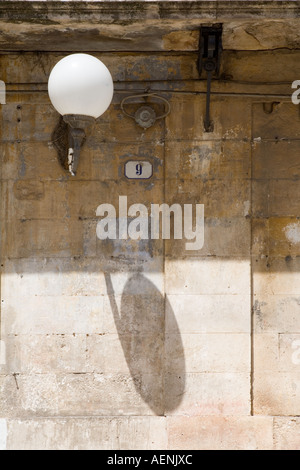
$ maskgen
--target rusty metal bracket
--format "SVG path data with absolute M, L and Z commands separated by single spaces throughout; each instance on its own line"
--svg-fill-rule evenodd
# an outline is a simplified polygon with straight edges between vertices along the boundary
M 81 149 L 85 142 L 88 132 L 90 132 L 96 121 L 93 117 L 81 115 L 65 115 L 60 117 L 60 119 L 52 135 L 52 142 L 57 151 L 59 160 L 64 169 L 68 170 L 72 176 L 76 175 L 79 159 Z
M 152 92 L 153 93 L 146 93 L 135 95 L 131 95 L 124 98 L 121 102 L 120 106 L 123 113 L 128 117 L 134 119 L 137 124 L 142 128 L 146 129 L 152 126 L 157 120 L 165 118 L 170 112 L 170 105 L 169 101 L 156 93 Z M 157 116 L 152 106 L 144 105 L 138 108 L 134 114 L 128 113 L 125 108 L 125 104 L 130 100 L 137 99 L 143 98 L 148 100 L 150 98 L 163 102 L 165 106 L 165 111 L 162 115 Z
M 80 115 L 64 115 L 63 118 L 67 124 L 69 129 L 69 138 L 68 153 L 67 157 L 68 159 L 67 163 L 69 171 L 73 177 L 76 175 L 77 168 L 79 161 L 80 151 L 86 139 L 88 129 L 89 131 L 95 125 L 96 119 L 90 116 Z
M 213 76 L 218 77 L 220 68 L 220 63 L 222 47 L 222 25 L 218 24 L 213 26 L 201 27 L 200 32 L 199 44 L 198 67 L 199 76 L 201 77 L 203 70 L 206 72 L 207 79 L 206 108 L 204 122 L 204 126 L 205 132 L 213 132 L 213 123 L 210 119 L 210 104 L 211 84 Z

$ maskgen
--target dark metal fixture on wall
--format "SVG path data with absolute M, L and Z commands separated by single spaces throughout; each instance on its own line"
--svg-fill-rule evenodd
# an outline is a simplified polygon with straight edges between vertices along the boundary
M 154 92 L 150 92 L 146 93 L 128 96 L 123 99 L 120 106 L 123 113 L 128 117 L 134 119 L 137 124 L 144 129 L 151 127 L 157 120 L 165 118 L 170 112 L 171 107 L 169 101 L 161 96 Z M 133 104 L 135 99 L 144 99 L 145 103 L 141 106 L 139 105 L 134 114 L 131 114 L 126 111 L 125 106 L 130 100 Z M 148 99 L 152 99 L 155 104 L 155 100 L 164 104 L 164 110 L 161 114 L 157 115 L 152 105 L 151 107 Z
M 202 76 L 203 72 L 206 72 L 207 81 L 206 102 L 206 108 L 204 120 L 204 126 L 205 132 L 213 132 L 213 123 L 210 118 L 210 98 L 212 77 L 219 77 L 222 43 L 222 25 L 218 24 L 211 26 L 203 26 L 200 30 L 198 65 L 198 69 L 200 77 Z

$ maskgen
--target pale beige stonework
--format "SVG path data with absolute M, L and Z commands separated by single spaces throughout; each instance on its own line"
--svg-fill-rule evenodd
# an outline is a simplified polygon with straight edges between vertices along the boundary
M 169 443 L 170 449 L 179 449 L 224 450 L 273 450 L 273 419 L 270 417 L 248 417 L 244 416 L 236 417 L 209 417 L 205 416 L 197 417 L 184 417 L 168 418 Z
M 290 418 L 288 417 L 276 417 L 274 420 L 274 442 L 276 450 L 292 450 L 300 448 L 299 429 L 299 417 Z
M 167 426 L 165 418 L 157 417 L 137 417 L 133 416 L 121 418 L 112 417 L 96 418 L 61 418 L 56 420 L 47 418 L 24 420 L 8 420 L 6 426 L 6 449 L 10 448 L 22 450 L 63 450 L 67 449 L 74 450 L 107 450 L 140 450 L 148 450 L 160 448 L 164 449 L 168 448 L 167 437 Z

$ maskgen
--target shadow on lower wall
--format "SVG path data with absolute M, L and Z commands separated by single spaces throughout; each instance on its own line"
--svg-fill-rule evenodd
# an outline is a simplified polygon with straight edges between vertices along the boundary
M 157 416 L 176 409 L 181 403 L 185 387 L 185 361 L 182 340 L 173 311 L 169 303 L 153 283 L 140 273 L 131 276 L 126 282 L 121 299 L 120 312 L 117 304 L 110 274 L 105 275 L 106 283 L 112 311 L 125 358 L 135 385 L 136 390 Z

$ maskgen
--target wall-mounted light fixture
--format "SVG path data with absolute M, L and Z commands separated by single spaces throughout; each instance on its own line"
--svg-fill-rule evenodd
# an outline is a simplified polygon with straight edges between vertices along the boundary
M 57 63 L 52 70 L 48 82 L 48 93 L 53 106 L 61 115 L 68 128 L 68 150 L 66 155 L 58 155 L 62 164 L 66 159 L 66 165 L 73 177 L 76 173 L 81 148 L 86 138 L 88 129 L 90 131 L 97 119 L 106 111 L 110 104 L 113 96 L 113 81 L 110 73 L 106 66 L 97 58 L 88 54 L 79 53 L 66 56 Z

